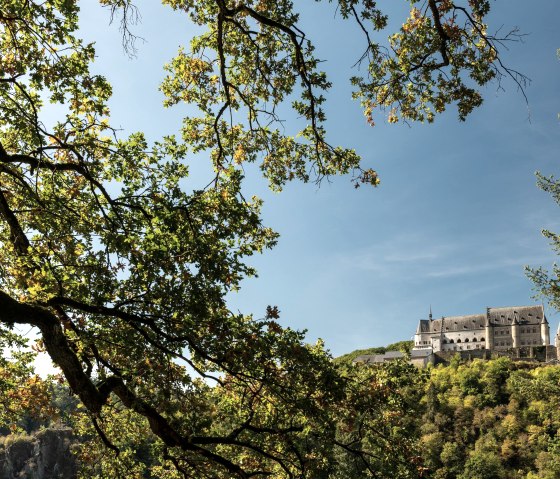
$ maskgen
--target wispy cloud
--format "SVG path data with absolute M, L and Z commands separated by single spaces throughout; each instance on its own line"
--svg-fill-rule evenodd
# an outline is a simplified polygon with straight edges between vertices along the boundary
M 337 267 L 371 272 L 382 277 L 403 277 L 403 273 L 408 272 L 408 278 L 447 278 L 502 271 L 521 271 L 525 265 L 536 266 L 550 263 L 553 257 L 551 253 L 542 248 L 535 248 L 536 236 L 519 234 L 511 237 L 507 232 L 503 238 L 494 238 L 489 242 L 482 236 L 454 239 L 434 238 L 421 235 L 396 237 L 393 241 L 378 242 L 362 249 L 339 254 L 337 258 Z

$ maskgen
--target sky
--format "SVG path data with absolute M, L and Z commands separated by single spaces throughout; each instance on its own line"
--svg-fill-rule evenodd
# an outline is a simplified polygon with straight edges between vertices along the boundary
M 555 52 L 560 46 L 560 1 L 497 0 L 493 5 L 489 31 L 519 26 L 524 42 L 509 45 L 502 55 L 506 64 L 532 78 L 526 89 L 528 105 L 512 81 L 484 89 L 485 104 L 461 123 L 453 107 L 432 124 L 387 125 L 385 113 L 377 112 L 375 128 L 368 126 L 358 104 L 352 101 L 348 78 L 357 72 L 351 68 L 363 50 L 363 39 L 355 26 L 336 18 L 333 4 L 295 0 L 296 8 L 303 8 L 299 26 L 315 44 L 333 86 L 327 104 L 329 142 L 354 148 L 364 157 L 364 166 L 374 168 L 382 178 L 380 187 L 354 189 L 348 177 L 331 178 L 320 185 L 292 183 L 280 194 L 269 192 L 263 179 L 249 173 L 246 191 L 264 198 L 263 221 L 281 234 L 278 246 L 249 261 L 259 270 L 259 278 L 244 280 L 241 291 L 228 297 L 232 309 L 262 317 L 267 305 L 279 306 L 282 325 L 308 330 L 309 342 L 321 337 L 334 356 L 360 349 L 412 338 L 419 318 L 426 318 L 431 307 L 435 317 L 482 313 L 485 308 L 534 304 L 532 284 L 524 273 L 524 265 L 549 267 L 555 259 L 540 229 L 560 230 L 559 208 L 550 197 L 536 187 L 535 171 L 560 175 L 559 155 L 560 63 Z M 186 45 L 195 31 L 185 16 L 175 13 L 152 0 L 137 1 L 142 21 L 133 30 L 145 40 L 137 42 L 137 57 L 129 58 L 121 47 L 117 22 L 109 26 L 109 12 L 91 0 L 82 2 L 82 31 L 85 39 L 96 42 L 97 57 L 94 70 L 105 75 L 113 85 L 112 122 L 128 133 L 143 129 L 151 140 L 179 129 L 181 118 L 193 112 L 187 107 L 164 110 L 158 86 L 164 75 L 162 65 L 173 57 L 179 45 Z M 385 0 L 377 3 L 389 13 L 391 24 L 399 26 L 405 19 L 406 1 Z M 560 316 L 545 304 L 552 331 L 556 330 Z M 197 157 L 191 166 L 194 172 L 204 168 Z

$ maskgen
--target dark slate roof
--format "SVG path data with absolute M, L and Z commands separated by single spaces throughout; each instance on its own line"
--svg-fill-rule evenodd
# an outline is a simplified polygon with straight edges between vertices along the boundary
M 396 351 L 389 351 L 384 354 L 370 355 L 361 355 L 355 358 L 352 362 L 376 363 L 381 363 L 390 360 L 402 358 L 405 356 L 402 352 Z
M 534 306 L 521 306 L 513 307 L 489 308 L 489 314 L 491 323 L 497 325 L 510 325 L 516 320 L 521 324 L 539 324 L 547 321 L 544 313 L 544 309 L 542 305 L 536 305 Z
M 483 329 L 485 325 L 486 316 L 481 314 L 477 315 L 458 316 L 450 317 L 444 317 L 440 319 L 436 319 L 431 321 L 427 320 L 420 320 L 419 328 L 421 333 L 430 333 L 450 331 L 460 331 L 478 329 Z
M 454 332 L 481 329 L 485 328 L 487 318 L 485 314 L 444 317 L 430 321 L 423 319 L 419 321 L 417 333 L 435 333 L 443 331 Z M 547 322 L 542 304 L 533 306 L 504 307 L 498 308 L 488 308 L 488 314 L 491 324 L 496 325 L 512 325 L 516 320 L 520 324 L 538 324 L 542 322 Z
M 398 351 L 387 351 L 385 354 L 381 355 L 385 359 L 392 359 L 404 357 L 404 355 L 402 352 Z

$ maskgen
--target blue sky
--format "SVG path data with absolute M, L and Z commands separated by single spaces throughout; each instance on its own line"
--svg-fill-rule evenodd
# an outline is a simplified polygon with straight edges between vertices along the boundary
M 364 44 L 356 28 L 335 19 L 332 4 L 296 1 L 305 6 L 300 25 L 314 42 L 334 85 L 329 95 L 328 114 L 331 143 L 355 148 L 364 158 L 364 164 L 379 171 L 381 187 L 353 189 L 348 178 L 334 178 L 320 185 L 291 183 L 280 195 L 269 192 L 264 181 L 250 172 L 246 192 L 265 198 L 264 221 L 282 234 L 278 247 L 251 261 L 259 269 L 259 278 L 244 281 L 242 291 L 230 297 L 231 308 L 262 317 L 267 305 L 279 305 L 282 324 L 307 331 L 311 342 L 321 336 L 334 355 L 411 338 L 419 318 L 426 317 L 431 304 L 435 316 L 482 313 L 487 306 L 514 306 L 534 303 L 531 282 L 524 276 L 523 265 L 549 266 L 555 259 L 539 230 L 543 228 L 560 231 L 559 209 L 547 195 L 535 187 L 534 171 L 560 175 L 559 159 L 560 65 L 555 52 L 560 46 L 560 1 L 501 0 L 494 2 L 490 30 L 518 26 L 527 36 L 504 53 L 506 63 L 532 78 L 527 90 L 528 107 L 512 82 L 504 82 L 505 92 L 493 85 L 485 90 L 485 103 L 462 124 L 452 109 L 430 125 L 388 125 L 379 111 L 374 129 L 367 125 L 358 104 L 351 101 L 348 78 Z M 96 70 L 109 78 L 115 91 L 112 102 L 113 124 L 121 126 L 125 133 L 143 129 L 151 139 L 178 130 L 181 116 L 191 111 L 186 106 L 164 111 L 157 88 L 163 76 L 162 64 L 171 59 L 180 44 L 187 45 L 193 30 L 186 18 L 158 5 L 152 0 L 137 1 L 143 19 L 135 31 L 147 41 L 138 43 L 138 56 L 130 60 L 120 48 L 118 25 L 108 26 L 109 13 L 94 2 L 84 2 L 82 28 L 85 39 L 97 41 Z M 407 3 L 386 0 L 393 25 L 400 25 Z M 193 172 L 204 171 L 204 158 L 193 161 Z M 552 330 L 560 317 L 547 308 Z

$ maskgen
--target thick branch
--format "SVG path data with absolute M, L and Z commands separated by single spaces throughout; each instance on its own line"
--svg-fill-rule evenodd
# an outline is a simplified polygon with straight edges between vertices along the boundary
M 10 208 L 3 192 L 0 189 L 0 214 L 8 224 L 10 231 L 10 239 L 19 256 L 22 256 L 27 254 L 30 243 L 21 226 L 16 216 Z
M 44 307 L 19 302 L 0 290 L 0 322 L 11 325 L 16 324 L 28 324 L 36 327 L 41 331 L 44 344 L 49 355 L 55 364 L 61 368 L 71 388 L 80 398 L 86 407 L 93 413 L 98 413 L 106 400 L 83 370 L 81 363 L 69 344 L 57 318 L 53 313 Z

